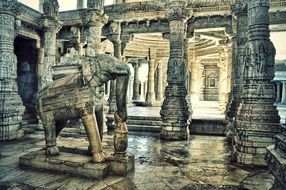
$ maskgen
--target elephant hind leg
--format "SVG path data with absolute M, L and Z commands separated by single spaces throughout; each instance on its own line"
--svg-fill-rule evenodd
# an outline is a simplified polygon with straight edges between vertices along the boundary
M 58 136 L 62 130 L 65 126 L 67 122 L 67 120 L 59 120 L 55 122 L 56 130 L 56 137 L 58 137 Z
M 58 155 L 59 153 L 58 147 L 56 145 L 56 135 L 55 124 L 54 126 L 55 121 L 52 113 L 45 113 L 45 117 L 42 117 L 42 120 L 45 134 L 46 148 L 46 154 L 49 155 Z
M 90 145 L 91 152 L 92 156 L 92 161 L 98 163 L 103 162 L 105 161 L 105 157 L 103 152 L 102 150 L 102 146 L 99 131 L 97 126 L 96 119 L 94 113 L 88 113 L 90 114 L 86 114 L 82 119 L 87 135 Z

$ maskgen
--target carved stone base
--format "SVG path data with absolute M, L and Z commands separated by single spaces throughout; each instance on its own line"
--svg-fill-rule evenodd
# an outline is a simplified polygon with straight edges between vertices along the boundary
M 237 129 L 236 135 L 235 138 L 235 146 L 233 147 L 234 155 L 234 162 L 238 164 L 249 165 L 265 166 L 266 164 L 264 158 L 266 152 L 266 148 L 274 143 L 276 131 L 272 132 L 255 131 L 239 130 Z
M 275 179 L 274 185 L 273 185 L 272 189 L 275 190 L 286 189 L 286 182 L 285 178 L 286 168 L 286 155 L 282 154 L 282 152 L 277 148 L 273 145 L 272 145 L 267 148 L 267 152 L 265 158 L 266 161 L 272 174 L 274 175 Z
M 21 128 L 22 120 L 22 116 L 24 112 L 25 108 L 19 95 L 17 94 L 12 93 L 0 92 L 1 101 L 0 102 L 0 141 L 11 140 L 16 139 L 23 136 L 24 134 L 22 129 Z M 0 86 L 1 87 L 2 83 Z
M 91 163 L 91 157 L 83 154 L 79 154 L 79 152 L 62 152 L 57 156 L 46 156 L 44 150 L 39 151 L 30 153 L 24 156 L 20 157 L 19 161 L 19 165 L 30 168 L 46 170 L 60 173 L 64 173 L 68 174 L 77 175 L 84 177 L 96 179 L 101 179 L 109 174 L 110 163 L 101 163 L 99 164 Z
M 161 139 L 168 140 L 184 140 L 188 139 L 188 136 L 187 125 L 183 127 L 180 125 L 172 124 L 174 125 L 164 124 L 163 122 L 162 126 L 162 130 L 160 135 Z
M 107 159 L 110 164 L 110 173 L 115 175 L 126 176 L 129 172 L 134 170 L 135 166 L 135 160 L 134 155 L 127 155 L 122 157 L 120 156 L 112 156 Z

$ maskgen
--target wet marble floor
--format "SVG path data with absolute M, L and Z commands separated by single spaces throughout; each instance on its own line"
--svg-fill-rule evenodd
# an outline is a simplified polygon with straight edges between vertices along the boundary
M 43 171 L 37 171 L 18 167 L 18 161 L 19 157 L 33 151 L 41 149 L 44 144 L 43 137 L 43 132 L 39 131 L 27 135 L 22 139 L 6 143 L 0 142 L 0 189 L 18 190 L 21 189 L 58 189 L 62 190 L 79 189 L 92 189 L 97 190 L 101 189 L 110 190 L 116 189 L 125 190 L 139 189 L 146 190 L 183 189 L 181 190 L 204 189 L 257 189 L 259 190 L 270 189 L 273 182 L 273 177 L 266 168 L 240 167 L 231 164 L 231 155 L 229 147 L 225 141 L 225 137 L 209 136 L 191 136 L 188 141 L 162 141 L 158 137 L 151 134 L 130 134 L 128 152 L 135 155 L 135 171 L 124 177 L 114 176 L 110 176 L 100 181 L 62 174 Z M 65 138 L 61 137 L 58 141 L 59 146 L 74 147 L 86 149 L 88 143 L 84 137 L 78 138 Z M 112 134 L 105 134 L 103 143 L 105 151 L 112 151 Z

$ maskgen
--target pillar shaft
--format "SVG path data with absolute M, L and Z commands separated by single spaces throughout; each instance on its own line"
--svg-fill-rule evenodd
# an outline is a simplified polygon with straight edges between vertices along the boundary
M 185 12 L 185 8 L 186 4 L 185 1 L 176 1 L 174 0 L 169 2 L 169 9 L 166 15 L 169 21 L 170 29 L 170 55 L 168 63 L 167 78 L 168 85 L 165 91 L 165 99 L 161 108 L 160 114 L 162 120 L 162 124 L 161 139 L 172 139 L 183 140 L 188 138 L 187 127 L 187 122 L 189 114 L 188 109 L 187 103 L 185 98 L 187 94 L 185 83 L 185 77 L 186 69 L 184 55 L 184 41 L 186 28 L 185 27 L 186 16 Z
M 266 147 L 274 143 L 274 136 L 278 133 L 280 120 L 276 107 L 273 105 L 275 101 L 275 93 L 274 84 L 271 82 L 274 77 L 274 65 L 275 49 L 269 38 L 269 0 L 248 0 L 248 41 L 246 46 L 245 55 L 244 78 L 243 90 L 241 98 L 241 102 L 239 106 L 236 121 L 236 139 L 234 149 L 234 161 L 240 164 L 265 165 L 264 157 L 266 152 Z
M 132 100 L 138 100 L 140 99 L 139 92 L 139 85 L 140 87 L 139 82 L 140 84 L 139 79 L 139 64 L 138 62 L 136 63 L 132 63 L 132 65 L 134 68 L 134 74 L 133 89 L 133 95 Z
M 163 99 L 163 85 L 162 66 L 160 65 L 158 65 L 157 70 L 157 100 L 160 101 Z
M 149 106 L 152 106 L 152 102 L 153 104 L 155 100 L 155 60 L 149 60 L 148 63 L 148 79 L 147 88 L 146 101 Z
M 244 55 L 245 47 L 247 40 L 247 3 L 243 1 L 241 5 L 238 1 L 231 7 L 234 16 L 236 20 L 236 31 L 234 44 L 233 48 L 234 48 L 232 68 L 232 91 L 231 89 L 232 99 L 227 114 L 228 118 L 231 119 L 236 116 L 238 106 L 239 104 L 242 91 L 242 84 L 243 80 L 242 76 L 243 76 L 242 72 L 244 65 Z
M 23 103 L 18 93 L 18 88 L 16 80 L 17 78 L 17 58 L 14 53 L 15 23 L 15 16 L 16 10 L 14 10 L 16 4 L 16 0 L 15 2 L 1 0 L 0 2 L 2 6 L 0 9 L 0 141 L 11 140 L 23 136 L 23 130 L 21 129 L 22 117 L 24 112 L 24 108 Z

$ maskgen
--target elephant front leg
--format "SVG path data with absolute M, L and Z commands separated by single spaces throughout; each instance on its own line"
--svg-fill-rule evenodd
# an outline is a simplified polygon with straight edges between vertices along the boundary
M 101 142 L 100 135 L 97 124 L 96 119 L 94 113 L 87 113 L 89 114 L 85 114 L 85 115 L 82 119 L 87 135 L 90 145 L 91 152 L 92 156 L 92 161 L 97 163 L 104 162 L 105 160 L 105 156 L 102 150 L 102 146 Z
M 46 154 L 49 155 L 57 155 L 59 154 L 59 150 L 57 146 L 56 145 L 56 131 L 54 123 L 55 123 L 54 117 L 52 113 L 45 113 L 45 117 L 43 118 L 42 119 L 45 135 L 46 147 Z

